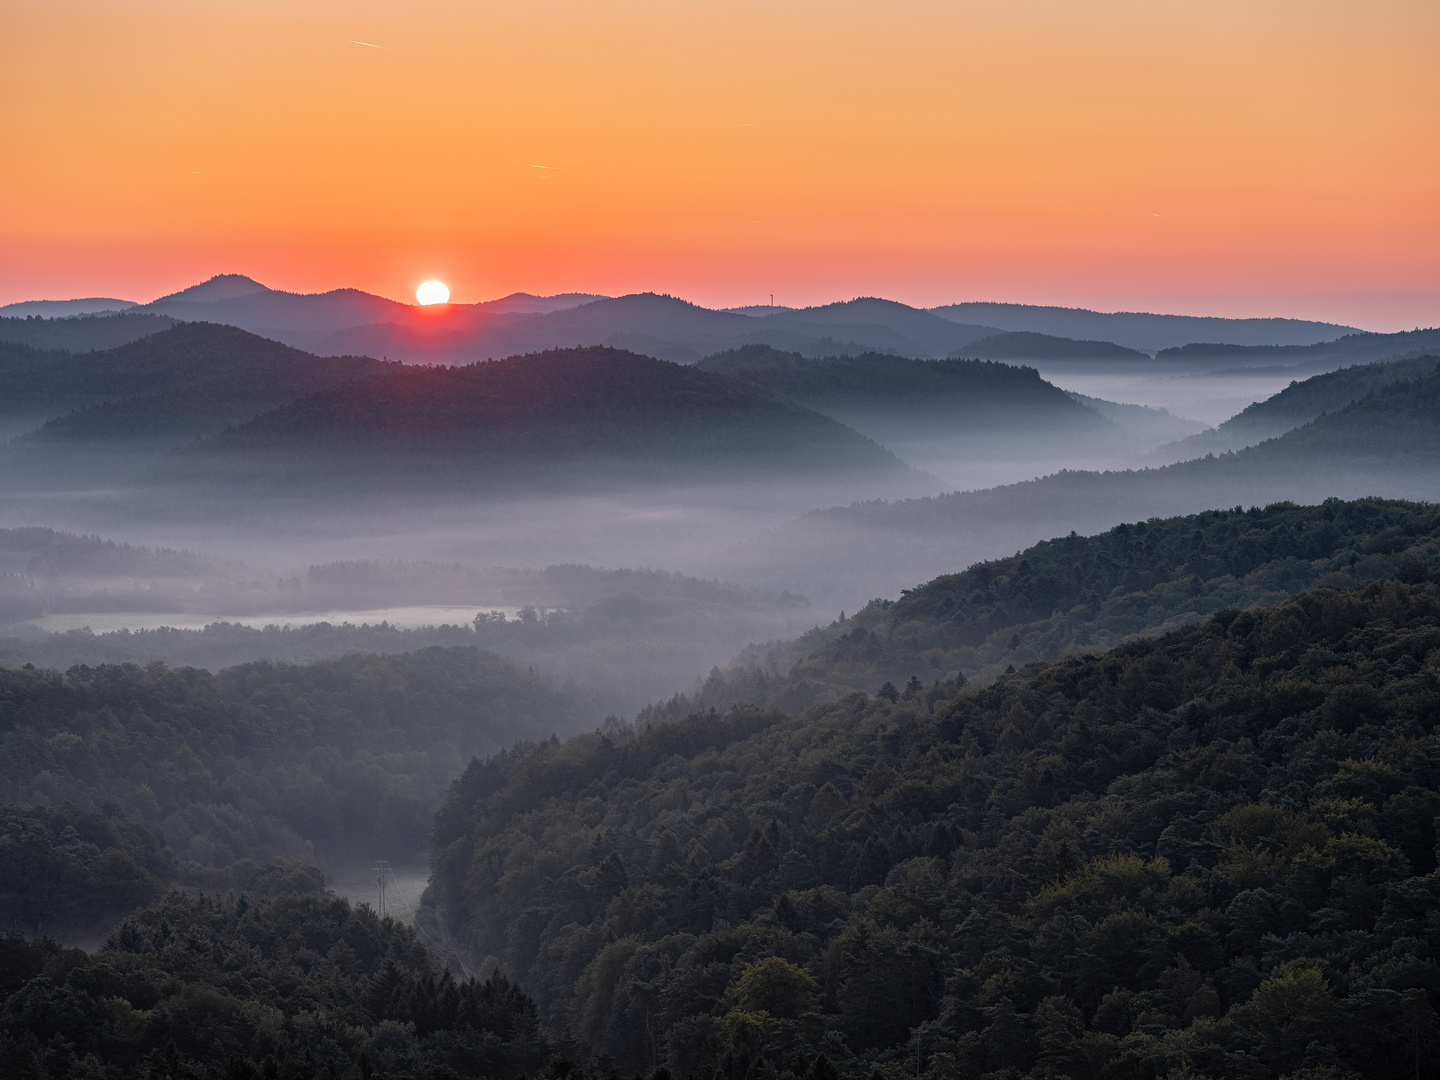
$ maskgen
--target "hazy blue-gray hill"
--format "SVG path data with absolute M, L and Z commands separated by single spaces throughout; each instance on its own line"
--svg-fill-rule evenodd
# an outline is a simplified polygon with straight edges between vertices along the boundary
M 111 298 L 94 297 L 65 300 L 32 300 L 0 305 L 0 317 L 12 318 L 16 317 L 39 316 L 45 318 L 63 318 L 87 315 L 119 313 L 137 306 L 137 302 Z
M 1440 329 L 1433 328 L 1388 334 L 1357 332 L 1329 341 L 1306 345 L 1259 345 L 1192 343 L 1159 351 L 1155 360 L 1177 366 L 1190 366 L 1250 368 L 1268 366 L 1296 368 L 1297 373 L 1312 374 L 1343 365 L 1414 357 L 1440 351 Z
M 847 473 L 908 475 L 911 471 L 891 453 L 836 421 L 720 375 L 619 350 L 597 347 L 548 352 L 458 367 L 394 367 L 270 411 L 199 447 L 187 460 L 221 465 L 263 461 L 284 466 L 296 480 L 322 473 L 364 479 L 381 474 L 427 483 L 494 484 L 516 482 L 551 484 L 581 476 L 749 476 L 754 479 Z
M 498 314 L 482 306 L 416 314 L 404 320 L 350 329 L 330 336 L 322 347 L 328 351 L 356 351 L 410 360 L 474 360 L 553 348 L 600 344 L 687 363 L 717 351 L 760 343 L 814 357 L 875 350 L 915 357 L 945 356 L 972 340 L 992 334 L 994 329 L 958 325 L 932 314 L 887 300 L 865 299 L 802 310 L 785 310 L 763 317 L 708 309 L 673 297 L 647 293 L 600 300 L 559 311 L 536 314 Z
M 778 329 L 809 332 L 822 330 L 831 338 L 855 341 L 885 349 L 885 344 L 875 339 L 882 330 L 898 337 L 902 355 L 925 358 L 943 357 L 973 341 L 994 334 L 992 327 L 956 322 L 898 302 L 874 297 L 862 297 L 854 300 L 801 309 L 780 311 L 763 317 L 764 332 L 768 333 Z
M 1353 498 L 1371 495 L 1428 500 L 1440 499 L 1440 373 L 1407 382 L 1398 382 L 1276 438 L 1233 453 L 1139 471 L 1063 472 L 1025 483 L 921 499 L 867 503 L 814 512 L 736 548 L 711 569 L 723 575 L 801 591 L 821 608 L 897 592 L 910 581 L 926 579 L 953 567 L 1021 548 L 1047 536 L 1104 529 L 1115 522 L 1187 513 L 1214 506 L 1264 505 L 1277 501 L 1318 502 L 1330 497 Z
M 492 310 L 484 305 L 416 314 L 403 320 L 340 331 L 323 342 L 324 351 L 354 351 L 409 360 L 477 360 L 541 350 L 598 344 L 637 351 L 686 364 L 716 351 L 757 343 L 816 356 L 879 350 L 911 356 L 943 356 L 968 341 L 992 332 L 983 327 L 958 327 L 934 315 L 888 301 L 855 301 L 802 311 L 783 311 L 763 319 L 730 311 L 714 311 L 678 298 L 647 292 L 585 303 L 559 311 Z
M 1355 328 L 1320 322 L 1279 318 L 1238 319 L 1128 312 L 1106 313 L 1086 309 L 985 302 L 966 302 L 931 309 L 938 315 L 961 322 L 980 323 L 1003 330 L 1032 332 L 1081 339 L 1109 341 L 1148 353 L 1201 340 L 1245 345 L 1309 345 L 1357 332 Z
M 1018 331 L 988 336 L 965 345 L 962 350 L 965 355 L 980 358 L 1000 360 L 1129 360 L 1150 361 L 1149 354 L 1121 346 L 1109 341 L 1079 340 L 1026 331 Z
M 226 274 L 144 305 L 139 310 L 188 321 L 204 321 L 236 326 L 272 337 L 283 336 L 295 338 L 293 344 L 310 345 L 325 335 L 344 328 L 401 317 L 409 306 L 349 287 L 318 294 L 297 294 L 269 288 L 243 275 Z
M 698 367 L 768 390 L 790 401 L 835 418 L 888 445 L 945 435 L 955 437 L 1008 438 L 1042 429 L 1051 434 L 1069 432 L 1101 437 L 1111 434 L 1110 427 L 1097 412 L 1041 378 L 1034 369 L 978 360 L 920 360 L 878 353 L 813 359 L 760 344 L 716 354 L 700 362 Z
M 374 324 L 432 325 L 437 321 L 446 324 L 499 315 L 532 315 L 564 310 L 602 297 L 575 293 L 547 297 L 518 293 L 484 303 L 446 305 L 442 308 L 422 309 L 349 287 L 310 295 L 272 289 L 244 275 L 224 274 L 142 306 L 141 310 L 169 315 L 191 321 L 199 320 L 236 326 L 310 350 L 334 333 Z
M 75 410 L 50 420 L 23 441 L 48 444 L 167 439 L 172 442 L 214 432 L 276 404 L 347 381 L 385 366 L 366 357 L 317 357 L 233 327 L 188 322 L 113 349 L 85 353 L 0 351 L 0 413 L 23 411 L 32 414 L 47 407 Z
M 77 352 L 110 349 L 169 328 L 177 324 L 175 319 L 157 314 L 129 311 L 116 314 L 99 314 L 60 318 L 0 317 L 0 341 L 25 345 L 44 350 L 63 350 Z
M 1357 365 L 1292 382 L 1289 387 L 1263 401 L 1253 404 L 1216 428 L 1161 447 L 1151 456 L 1158 461 L 1171 462 L 1239 449 L 1279 435 L 1314 420 L 1324 413 L 1336 411 L 1374 391 L 1378 391 L 1398 381 L 1409 381 L 1434 373 L 1440 357 L 1430 355 L 1400 361 Z

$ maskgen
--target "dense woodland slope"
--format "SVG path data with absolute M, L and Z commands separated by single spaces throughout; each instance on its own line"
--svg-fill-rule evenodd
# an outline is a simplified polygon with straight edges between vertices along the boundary
M 602 1069 L 580 1073 L 564 1053 L 556 1055 L 538 1031 L 534 1001 L 499 973 L 484 982 L 444 972 L 415 930 L 334 897 L 288 894 L 267 900 L 174 893 L 121 923 L 94 955 L 12 935 L 0 939 L 0 1073 L 16 1080 L 75 1078 L 160 1080 L 296 1080 L 385 1077 L 436 1080 L 462 1075 L 506 1080 L 537 1072 L 549 1062 L 546 1079 L 611 1080 Z
M 536 996 L 541 1016 L 628 1073 L 663 1064 L 684 1077 L 715 1063 L 727 1078 L 808 1073 L 817 1050 L 844 1076 L 999 1077 L 1231 1077 L 1435 1075 L 1440 946 L 1433 915 L 1440 893 L 1436 854 L 1440 777 L 1440 560 L 1352 591 L 1321 588 L 1263 610 L 1221 612 L 1203 623 L 1096 655 L 1029 664 L 985 687 L 920 686 L 894 699 L 857 693 L 795 715 L 749 709 L 524 746 L 471 765 L 436 816 L 433 891 L 444 920 L 476 959 L 495 957 Z
M 31 668 L 0 670 L 0 803 L 114 807 L 115 813 L 161 832 L 187 881 L 224 883 L 232 863 L 291 855 L 331 863 L 350 858 L 411 858 L 423 847 L 430 811 L 462 762 L 474 754 L 487 754 L 520 738 L 541 738 L 594 723 L 592 714 L 544 678 L 472 648 L 436 648 L 393 657 L 356 655 L 303 666 L 258 662 L 212 674 L 192 668 L 168 669 L 163 664 L 79 667 L 63 672 Z
M 1370 499 L 1308 506 L 1283 503 L 1123 524 L 1099 534 L 1050 539 L 1005 558 L 985 561 L 902 592 L 897 600 L 876 599 L 854 614 L 788 642 L 751 647 L 692 691 L 645 711 L 641 719 L 680 718 L 693 711 L 749 705 L 797 710 L 859 689 L 873 693 L 887 682 L 903 687 L 911 680 L 993 679 L 1006 668 L 1037 659 L 1054 660 L 1069 652 L 1106 650 L 1138 635 L 1165 632 L 1225 609 L 1279 603 L 1285 596 L 1319 586 L 1349 588 L 1374 580 L 1413 574 L 1415 565 L 1440 554 L 1440 512 L 1434 504 Z
M 246 455 L 265 455 L 303 475 L 311 463 L 354 471 L 368 482 L 372 469 L 394 469 L 421 483 L 449 479 L 479 484 L 508 482 L 522 473 L 527 481 L 598 472 L 730 476 L 763 468 L 768 474 L 908 473 L 905 466 L 886 450 L 828 418 L 788 404 L 722 376 L 612 348 L 589 348 L 557 351 L 459 367 L 394 367 L 266 413 L 206 445 L 202 458 L 215 462 L 244 462 Z

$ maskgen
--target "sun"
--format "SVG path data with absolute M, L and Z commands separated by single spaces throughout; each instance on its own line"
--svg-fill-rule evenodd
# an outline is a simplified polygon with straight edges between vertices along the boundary
M 422 283 L 416 290 L 416 301 L 423 306 L 448 303 L 450 298 L 450 289 L 443 283 L 436 280 L 432 280 Z

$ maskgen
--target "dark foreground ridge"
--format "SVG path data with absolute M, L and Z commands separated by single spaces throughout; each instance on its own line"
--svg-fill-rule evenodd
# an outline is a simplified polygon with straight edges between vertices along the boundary
M 477 960 L 495 956 L 536 995 L 541 1017 L 630 1073 L 660 1060 L 678 1075 L 801 1075 L 819 1050 L 844 1076 L 1001 1077 L 1247 1077 L 1431 1075 L 1440 937 L 1435 928 L 1440 696 L 1440 561 L 1348 591 L 1321 588 L 1262 611 L 1223 611 L 1200 625 L 1091 656 L 1028 665 L 982 689 L 939 683 L 825 703 L 800 716 L 745 710 L 525 747 L 470 766 L 436 817 L 433 887 L 444 918 Z

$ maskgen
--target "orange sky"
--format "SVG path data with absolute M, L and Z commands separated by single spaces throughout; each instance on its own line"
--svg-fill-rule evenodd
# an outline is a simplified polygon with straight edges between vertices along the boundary
M 300 0 L 7 0 L 0 9 L 0 301 L 99 294 L 144 300 L 227 270 L 300 292 L 352 285 L 406 300 L 425 277 L 445 279 L 461 302 L 523 291 L 666 291 L 708 304 L 809 303 L 873 293 L 924 305 L 981 298 L 1223 314 L 1291 314 L 1387 329 L 1440 324 L 1440 10 L 1436 1 L 1018 0 L 915 2 L 452 0 L 311 3 Z

